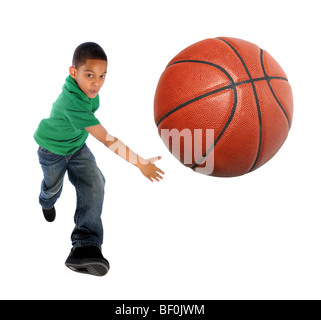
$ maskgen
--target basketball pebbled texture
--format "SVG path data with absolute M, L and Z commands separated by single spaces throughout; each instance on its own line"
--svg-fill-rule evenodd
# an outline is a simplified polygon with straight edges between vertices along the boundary
M 207 174 L 212 176 L 227 177 L 239 176 L 257 169 L 271 159 L 281 147 L 286 139 L 292 122 L 293 110 L 293 102 L 292 91 L 286 75 L 280 66 L 269 53 L 252 43 L 239 39 L 223 37 L 212 39 L 207 39 L 196 43 L 188 47 L 172 59 L 161 76 L 156 91 L 154 101 L 154 116 L 158 131 L 168 149 L 172 152 L 171 140 L 165 139 L 162 134 L 163 129 L 182 131 L 187 128 L 192 134 L 191 146 L 192 158 L 192 163 L 184 163 L 184 141 L 180 138 L 180 153 L 175 155 L 183 164 L 195 170 L 200 167 L 204 167 L 207 161 L 214 161 L 213 170 Z M 210 143 L 206 145 L 206 129 L 214 129 L 214 137 Z M 196 147 L 201 148 L 204 157 L 195 158 L 194 151 Z M 194 140 L 195 129 L 202 129 L 202 139 Z

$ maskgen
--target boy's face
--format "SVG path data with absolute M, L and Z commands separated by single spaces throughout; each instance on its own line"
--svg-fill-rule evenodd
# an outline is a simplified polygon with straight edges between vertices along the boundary
M 107 72 L 107 62 L 102 60 L 98 60 L 88 59 L 86 63 L 78 67 L 73 66 L 69 68 L 70 75 L 77 83 L 80 89 L 85 93 L 87 97 L 92 99 L 96 97 L 101 88 L 104 83 Z

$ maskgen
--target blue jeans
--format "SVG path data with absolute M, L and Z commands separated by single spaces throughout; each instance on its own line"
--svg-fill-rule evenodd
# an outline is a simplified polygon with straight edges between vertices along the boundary
M 74 185 L 77 195 L 77 205 L 74 217 L 75 227 L 71 236 L 72 244 L 74 247 L 87 246 L 98 246 L 100 249 L 103 241 L 103 229 L 101 217 L 104 195 L 105 180 L 103 175 L 97 165 L 94 157 L 86 143 L 82 148 L 72 155 L 64 156 L 55 154 L 39 146 L 38 153 L 39 161 L 42 167 L 44 178 L 41 185 L 41 192 L 39 198 L 40 205 L 45 209 L 51 209 L 55 204 L 61 194 L 63 186 L 63 180 L 67 170 L 70 182 Z

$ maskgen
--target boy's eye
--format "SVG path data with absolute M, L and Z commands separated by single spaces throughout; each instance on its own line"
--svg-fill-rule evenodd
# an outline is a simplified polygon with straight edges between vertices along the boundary
M 94 76 L 92 74 L 88 74 L 86 75 L 88 78 L 92 78 Z
M 106 75 L 101 75 L 101 78 L 105 79 L 106 77 Z

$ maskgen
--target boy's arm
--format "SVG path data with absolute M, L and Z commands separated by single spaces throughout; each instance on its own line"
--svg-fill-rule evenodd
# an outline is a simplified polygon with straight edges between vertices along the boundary
M 154 162 L 161 159 L 161 157 L 150 158 L 146 160 L 142 158 L 130 149 L 120 140 L 113 136 L 109 134 L 105 128 L 101 124 L 88 127 L 84 128 L 88 132 L 107 147 L 123 159 L 139 168 L 144 176 L 148 178 L 150 181 L 162 179 L 162 176 L 159 174 L 165 174 L 162 170 L 158 168 L 154 165 Z

